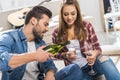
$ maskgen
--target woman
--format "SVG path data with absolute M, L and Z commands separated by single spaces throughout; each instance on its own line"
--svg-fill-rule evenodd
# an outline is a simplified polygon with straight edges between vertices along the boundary
M 52 39 L 53 43 L 57 44 L 62 43 L 63 43 L 69 40 L 71 41 L 70 45 L 67 45 L 57 56 L 56 54 L 56 58 L 63 59 L 64 59 L 66 65 L 72 64 L 73 63 L 78 64 L 81 69 L 82 69 L 83 75 L 81 80 L 91 80 L 97 76 L 103 74 L 105 75 L 106 79 L 107 80 L 119 80 L 120 78 L 120 74 L 110 58 L 102 59 L 103 58 L 101 48 L 94 30 L 92 24 L 86 21 L 83 21 L 82 18 L 79 5 L 77 1 L 78 0 L 66 0 L 63 4 L 60 11 L 59 26 L 57 29 L 55 29 L 52 35 Z M 75 48 L 76 50 L 76 55 L 72 56 L 67 52 L 68 50 L 68 48 Z M 92 68 L 94 69 L 95 73 L 94 75 L 90 75 L 89 72 Z

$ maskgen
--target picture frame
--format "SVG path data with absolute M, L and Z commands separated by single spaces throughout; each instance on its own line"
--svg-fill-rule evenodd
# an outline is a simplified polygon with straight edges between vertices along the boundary
M 117 20 L 118 22 L 118 20 L 120 16 L 120 5 L 119 7 L 120 4 L 120 0 L 100 0 L 101 4 L 102 20 L 104 28 L 104 31 L 109 32 L 109 31 L 113 31 L 114 29 L 114 25 Z

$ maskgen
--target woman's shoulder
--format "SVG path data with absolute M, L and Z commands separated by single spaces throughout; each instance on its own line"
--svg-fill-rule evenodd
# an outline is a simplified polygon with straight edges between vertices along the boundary
M 88 21 L 83 20 L 83 24 L 86 30 L 87 29 L 93 28 L 93 25 Z
M 57 26 L 53 29 L 53 33 L 58 33 L 58 26 Z
M 83 20 L 83 24 L 84 26 L 91 25 L 93 25 L 88 21 Z
M 58 34 L 58 26 L 56 26 L 53 30 L 52 35 L 55 36 Z

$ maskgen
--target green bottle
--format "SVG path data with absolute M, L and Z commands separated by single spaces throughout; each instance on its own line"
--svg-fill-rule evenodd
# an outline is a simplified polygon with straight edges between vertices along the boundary
M 63 44 L 53 44 L 49 45 L 42 49 L 49 52 L 53 54 L 54 55 L 56 55 L 62 48 L 68 44 L 70 44 L 70 41 L 68 41 Z

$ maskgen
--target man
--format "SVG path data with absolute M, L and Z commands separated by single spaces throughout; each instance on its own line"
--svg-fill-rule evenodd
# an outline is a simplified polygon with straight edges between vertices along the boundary
M 80 80 L 81 75 L 81 71 L 78 66 L 73 64 L 69 66 L 66 67 L 60 71 L 56 73 L 56 69 L 57 70 L 51 58 L 52 54 L 47 52 L 43 50 L 45 43 L 42 39 L 44 35 L 45 32 L 48 31 L 49 19 L 52 15 L 51 11 L 46 8 L 42 6 L 36 6 L 28 12 L 26 16 L 25 23 L 23 27 L 24 28 L 22 28 L 4 33 L 0 36 L 0 71 L 2 71 L 2 80 L 43 80 Z M 45 79 L 44 79 L 44 75 L 42 74 L 45 74 Z M 78 78 L 79 76 L 79 79 Z

